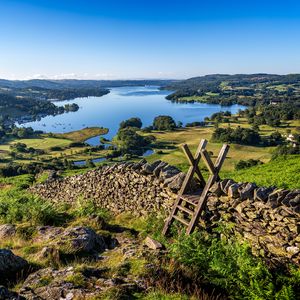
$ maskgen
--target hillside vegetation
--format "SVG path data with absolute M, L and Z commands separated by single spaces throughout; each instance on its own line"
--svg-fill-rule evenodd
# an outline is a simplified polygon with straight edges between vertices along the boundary
M 283 188 L 287 188 L 291 189 L 300 187 L 300 155 L 289 155 L 287 156 L 279 157 L 267 163 L 242 170 L 235 171 L 231 172 L 223 172 L 223 176 L 234 179 L 235 181 L 242 182 L 254 182 L 260 186 L 275 186 Z
M 230 105 L 236 103 L 246 105 L 269 104 L 270 102 L 283 103 L 291 102 L 299 105 L 300 97 L 300 74 L 283 75 L 263 74 L 238 74 L 234 75 L 220 74 L 191 78 L 183 81 L 177 82 L 167 86 L 166 89 L 175 90 L 175 92 L 167 97 L 169 100 L 181 102 L 196 102 L 219 103 L 223 105 Z

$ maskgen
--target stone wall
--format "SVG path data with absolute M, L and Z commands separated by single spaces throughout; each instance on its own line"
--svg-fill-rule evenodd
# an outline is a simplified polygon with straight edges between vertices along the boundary
M 160 161 L 150 164 L 143 160 L 137 163 L 124 163 L 100 167 L 83 174 L 69 177 L 62 179 L 52 179 L 45 183 L 37 185 L 30 190 L 46 199 L 57 202 L 73 202 L 79 199 L 85 200 L 92 199 L 101 207 L 105 208 L 116 214 L 123 212 L 130 212 L 136 215 L 144 215 L 150 212 L 158 211 L 162 209 L 167 210 L 173 204 L 177 192 L 186 176 L 176 168 Z
M 300 265 L 300 190 L 290 191 L 273 187 L 269 188 L 259 187 L 252 183 L 237 183 L 232 180 L 227 179 L 213 185 L 211 189 L 212 193 L 208 200 L 206 211 L 202 220 L 205 226 L 212 226 L 222 221 L 234 226 L 233 231 L 238 237 L 245 240 L 251 244 L 254 252 L 262 257 L 269 258 L 275 261 L 288 262 L 292 261 Z
M 234 234 L 252 244 L 253 250 L 256 254 L 276 260 L 293 262 L 300 265 L 300 190 L 289 191 L 282 189 L 258 187 L 251 183 L 237 183 L 232 180 L 226 179 L 212 186 L 206 210 L 202 217 L 200 222 L 207 227 L 215 226 L 223 222 L 232 225 L 232 230 Z M 143 160 L 138 163 L 124 163 L 101 167 L 80 175 L 59 179 L 52 179 L 44 184 L 37 185 L 30 190 L 46 199 L 57 202 L 73 202 L 79 199 L 92 199 L 101 207 L 108 209 L 114 213 L 130 212 L 136 215 L 145 215 L 150 212 L 155 212 L 164 210 L 168 213 L 174 202 L 177 192 L 180 188 L 186 175 L 176 168 L 160 161 L 150 164 Z M 197 185 L 194 181 L 189 189 L 196 189 Z

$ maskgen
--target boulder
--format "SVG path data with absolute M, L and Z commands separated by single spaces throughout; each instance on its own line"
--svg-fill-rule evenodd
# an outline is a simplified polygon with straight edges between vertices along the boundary
M 50 246 L 58 249 L 66 254 L 71 254 L 75 255 L 81 253 L 91 253 L 97 251 L 101 251 L 106 250 L 107 246 L 103 237 L 95 233 L 95 231 L 87 227 L 72 227 L 64 229 L 65 228 L 59 227 L 45 226 L 38 229 L 38 233 L 35 240 L 41 242 L 47 242 L 47 246 Z
M 0 300 L 26 300 L 25 298 L 12 291 L 8 290 L 6 287 L 2 286 L 0 286 Z
M 24 283 L 20 290 L 20 295 L 24 297 L 28 300 L 61 300 L 84 299 L 88 296 L 90 297 L 94 295 L 92 291 L 85 290 L 86 278 L 80 273 L 76 273 L 72 267 L 68 267 L 60 270 L 58 270 L 51 268 L 41 269 L 34 273 L 30 274 Z
M 157 241 L 153 239 L 148 236 L 145 240 L 144 242 L 146 246 L 147 246 L 151 249 L 155 250 L 162 249 L 163 245 L 162 247 L 162 244 Z
M 15 255 L 14 254 L 11 250 L 5 249 L 0 249 L 0 282 L 5 282 L 5 281 L 16 277 L 18 273 L 20 273 L 29 267 L 29 265 L 27 261 L 20 257 Z
M 128 278 L 123 279 L 118 277 L 110 278 L 105 277 L 105 273 L 107 269 L 90 268 L 86 267 L 82 269 L 76 269 L 72 267 L 66 267 L 61 269 L 49 268 L 41 269 L 36 272 L 29 275 L 20 289 L 20 295 L 27 300 L 66 300 L 89 299 L 102 299 L 101 293 L 107 290 L 113 286 L 119 288 L 124 291 L 124 295 L 128 292 L 137 292 L 139 288 L 136 282 L 132 280 L 124 281 Z

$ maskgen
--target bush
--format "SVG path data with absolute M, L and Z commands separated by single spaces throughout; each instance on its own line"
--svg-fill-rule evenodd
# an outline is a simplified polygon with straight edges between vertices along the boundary
M 175 259 L 203 278 L 204 282 L 212 284 L 227 291 L 231 299 L 258 299 L 256 300 L 273 299 L 295 299 L 296 295 L 299 291 L 300 277 L 300 271 L 291 269 L 289 274 L 285 274 L 280 271 L 275 272 L 268 269 L 265 263 L 258 258 L 252 255 L 249 247 L 245 244 L 240 244 L 234 240 L 221 240 L 217 238 L 212 238 L 204 233 L 196 232 L 189 236 L 181 236 L 171 247 L 171 257 Z
M 196 122 L 198 121 L 194 122 L 188 123 L 187 122 L 186 127 L 201 127 L 205 126 L 205 122 Z
M 173 130 L 176 128 L 176 124 L 173 118 L 169 116 L 158 116 L 157 118 L 156 116 L 153 122 L 153 128 L 156 130 Z
M 251 159 L 247 160 L 241 160 L 235 165 L 235 169 L 238 170 L 249 168 L 253 166 L 259 165 L 263 164 L 263 162 L 259 160 L 254 159 Z
M 65 217 L 52 203 L 48 201 L 44 201 L 37 197 L 19 188 L 15 188 L 5 192 L 0 193 L 0 221 L 3 223 L 12 223 L 29 222 L 33 225 L 58 225 L 64 222 Z

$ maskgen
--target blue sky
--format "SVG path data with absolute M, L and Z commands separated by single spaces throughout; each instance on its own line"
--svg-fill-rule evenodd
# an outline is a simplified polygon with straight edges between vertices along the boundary
M 56 0 L 0 0 L 0 78 L 18 79 L 41 78 L 123 79 L 130 78 L 184 78 L 213 73 L 249 73 L 264 72 L 284 74 L 289 73 L 300 73 L 300 1 L 292 0 L 278 1 L 274 0 L 230 1 L 158 0 L 146 1 Z

